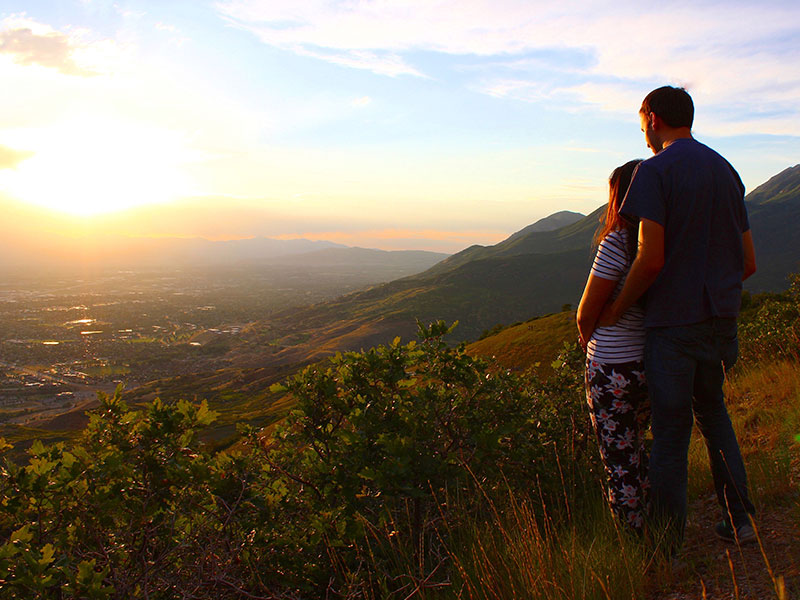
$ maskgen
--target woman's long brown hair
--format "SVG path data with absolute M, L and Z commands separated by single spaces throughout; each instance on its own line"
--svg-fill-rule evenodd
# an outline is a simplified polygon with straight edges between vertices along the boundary
M 635 256 L 637 247 L 638 225 L 626 221 L 618 212 L 630 184 L 635 170 L 640 163 L 642 159 L 634 159 L 615 169 L 609 177 L 609 203 L 593 240 L 595 247 L 612 231 L 624 229 L 628 229 L 628 250 L 631 260 Z

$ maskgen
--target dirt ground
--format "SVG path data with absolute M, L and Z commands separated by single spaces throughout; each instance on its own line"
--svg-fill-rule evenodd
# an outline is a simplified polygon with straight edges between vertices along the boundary
M 659 572 L 653 583 L 653 590 L 648 596 L 648 600 L 697 600 L 705 598 L 712 600 L 762 600 L 773 599 L 800 600 L 800 505 L 777 506 L 756 516 L 755 522 L 761 543 L 738 546 L 718 539 L 713 532 L 714 525 L 719 519 L 719 509 L 714 496 L 710 495 L 693 503 L 690 507 L 684 548 L 673 566 Z M 779 596 L 776 586 L 778 577 L 783 577 L 785 596 Z

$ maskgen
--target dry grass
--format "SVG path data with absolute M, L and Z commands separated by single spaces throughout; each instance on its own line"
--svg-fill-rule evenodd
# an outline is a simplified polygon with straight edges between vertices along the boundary
M 685 552 L 688 567 L 680 580 L 653 597 L 700 598 L 779 599 L 800 598 L 800 494 L 798 487 L 800 471 L 800 368 L 796 361 L 783 360 L 739 367 L 730 374 L 725 389 L 729 410 L 746 464 L 751 497 L 758 511 L 754 521 L 759 536 L 759 544 L 740 548 L 721 545 L 709 532 L 720 516 L 709 471 L 707 454 L 700 434 L 693 436 L 690 452 L 690 511 Z
M 599 494 L 590 504 L 582 507 L 579 513 L 553 517 L 548 514 L 541 499 L 513 496 L 502 510 L 495 508 L 493 518 L 472 532 L 472 536 L 452 557 L 457 573 L 457 597 L 481 600 L 494 600 L 524 598 L 534 600 L 567 600 L 588 599 L 607 600 L 642 597 L 646 584 L 645 572 L 650 561 L 642 545 L 621 529 Z
M 496 334 L 468 345 L 467 349 L 470 354 L 487 357 L 493 357 L 501 366 L 522 371 L 534 367 L 539 374 L 545 376 L 553 372 L 550 364 L 561 350 L 565 341 L 574 341 L 577 336 L 574 311 L 565 311 L 509 327 Z
M 800 469 L 800 368 L 794 360 L 772 363 L 765 362 L 743 368 L 731 374 L 724 388 L 731 416 L 748 470 L 749 483 L 755 504 L 791 501 L 798 488 Z M 711 488 L 707 454 L 701 437 L 698 433 L 693 438 L 690 453 L 690 493 L 697 497 Z
M 797 485 L 800 462 L 800 369 L 795 361 L 756 364 L 730 374 L 725 391 L 748 471 L 751 494 L 759 512 L 755 522 L 760 543 L 741 548 L 718 541 L 711 532 L 719 516 L 702 436 L 694 435 L 690 452 L 690 514 L 685 547 L 678 564 L 654 563 L 642 544 L 622 532 L 599 493 L 588 499 L 564 498 L 570 509 L 557 508 L 558 515 L 550 516 L 544 502 L 537 498 L 513 496 L 484 522 L 475 524 L 466 539 L 459 540 L 451 557 L 456 574 L 451 597 L 475 599 L 621 599 L 638 598 L 679 600 L 710 599 L 788 600 L 800 597 L 800 498 Z

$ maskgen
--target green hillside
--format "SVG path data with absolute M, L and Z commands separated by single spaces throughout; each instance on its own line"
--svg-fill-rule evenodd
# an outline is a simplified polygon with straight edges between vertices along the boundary
M 747 197 L 749 217 L 755 245 L 758 270 L 747 282 L 746 287 L 752 291 L 775 291 L 785 288 L 787 284 L 786 278 L 788 273 L 796 272 L 800 263 L 800 239 L 795 228 L 800 221 L 800 164 L 783 171 L 752 191 Z
M 548 375 L 552 372 L 552 363 L 562 350 L 565 343 L 574 342 L 576 338 L 575 311 L 564 311 L 556 314 L 546 316 L 508 327 L 493 335 L 488 336 L 467 346 L 467 351 L 470 355 L 481 356 L 496 362 L 500 366 L 511 370 L 523 371 L 533 368 L 537 374 Z
M 800 195 L 800 164 L 788 168 L 771 178 L 748 194 L 746 198 L 752 211 L 754 205 L 760 205 L 770 203 L 774 204 L 789 201 L 795 201 Z
M 542 254 L 547 255 L 579 250 L 588 251 L 592 236 L 598 226 L 604 207 L 600 207 L 590 214 L 573 223 L 556 229 L 544 231 L 524 229 L 501 242 L 491 247 L 473 246 L 442 261 L 427 271 L 414 277 L 416 279 L 428 279 L 477 260 L 506 257 L 527 254 Z

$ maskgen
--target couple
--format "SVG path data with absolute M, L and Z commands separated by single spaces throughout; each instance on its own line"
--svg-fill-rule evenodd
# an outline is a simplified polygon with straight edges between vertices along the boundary
M 755 510 L 748 496 L 745 471 L 737 440 L 724 403 L 722 387 L 726 369 L 733 366 L 738 352 L 736 325 L 743 280 L 756 271 L 753 244 L 743 198 L 745 190 L 737 173 L 723 157 L 692 138 L 693 102 L 685 89 L 666 86 L 653 91 L 644 99 L 639 114 L 647 145 L 656 155 L 645 161 L 632 161 L 616 169 L 610 177 L 610 201 L 597 237 L 598 249 L 577 313 L 580 341 L 586 352 L 586 394 L 608 480 L 608 498 L 613 511 L 635 531 L 641 532 L 645 521 L 666 534 L 665 550 L 673 554 L 682 543 L 687 511 L 688 450 L 694 416 L 707 445 L 714 483 L 724 519 L 714 529 L 720 538 L 741 543 L 756 539 L 750 519 Z M 644 432 L 651 418 L 653 441 L 649 462 L 644 443 Z

